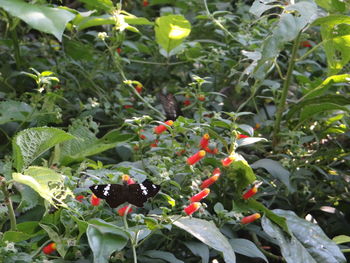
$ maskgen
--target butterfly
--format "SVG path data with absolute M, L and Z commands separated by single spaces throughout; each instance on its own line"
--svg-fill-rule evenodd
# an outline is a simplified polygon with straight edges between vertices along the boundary
M 181 109 L 180 109 L 175 97 L 173 94 L 169 93 L 166 95 L 165 95 L 161 93 L 158 94 L 162 105 L 166 115 L 166 119 L 175 121 L 182 113 Z
M 150 180 L 146 179 L 143 183 L 137 184 L 129 184 L 131 185 L 123 184 L 113 184 L 93 185 L 89 187 L 90 189 L 98 198 L 105 199 L 111 208 L 117 208 L 121 203 L 127 202 L 134 205 L 139 207 L 143 207 L 143 205 L 149 198 L 153 197 L 158 193 L 160 189 L 160 185 L 153 184 Z

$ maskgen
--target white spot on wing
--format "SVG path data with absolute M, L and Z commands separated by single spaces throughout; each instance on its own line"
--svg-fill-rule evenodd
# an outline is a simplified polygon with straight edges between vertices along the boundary
M 109 184 L 104 188 L 103 193 L 104 196 L 108 196 L 109 194 L 109 192 L 111 184 Z
M 97 184 L 94 188 L 96 191 L 98 188 Z
M 148 193 L 147 188 L 142 184 L 140 184 L 140 189 L 141 187 L 142 193 L 143 195 L 147 195 Z

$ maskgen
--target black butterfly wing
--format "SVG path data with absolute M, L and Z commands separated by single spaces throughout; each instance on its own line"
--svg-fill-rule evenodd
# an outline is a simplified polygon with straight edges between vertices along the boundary
M 166 115 L 166 119 L 175 121 L 178 116 L 181 115 L 182 115 L 182 113 L 176 100 L 174 95 L 170 93 L 166 95 L 159 93 L 159 97 L 164 110 Z
M 129 192 L 127 201 L 131 204 L 132 204 L 139 207 L 143 207 L 144 202 L 145 202 L 150 198 L 156 195 L 160 189 L 160 186 L 154 184 L 150 181 L 146 179 L 143 183 L 139 184 L 133 184 L 128 186 L 129 188 Z
M 111 208 L 115 208 L 121 204 L 127 201 L 128 197 L 128 186 L 126 186 L 118 184 L 106 184 L 102 185 L 94 185 L 90 187 L 91 190 L 98 198 L 105 199 L 108 204 L 109 204 Z

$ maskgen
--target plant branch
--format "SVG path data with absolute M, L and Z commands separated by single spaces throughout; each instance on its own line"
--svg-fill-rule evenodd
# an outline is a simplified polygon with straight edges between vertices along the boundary
M 257 245 L 260 251 L 266 256 L 270 258 L 279 262 L 282 261 L 282 262 L 286 262 L 286 261 L 283 257 L 279 256 L 276 255 L 270 252 L 269 252 L 262 248 L 262 245 L 258 239 L 257 235 L 254 233 L 250 234 L 252 235 L 253 242 Z
M 10 230 L 12 231 L 16 231 L 17 229 L 16 223 L 16 219 L 9 191 L 8 192 L 6 181 L 4 177 L 0 176 L 0 188 L 4 195 L 4 204 L 7 206 L 9 218 L 10 220 Z
M 130 239 L 131 241 L 131 245 L 133 253 L 134 263 L 137 263 L 137 259 L 136 246 L 137 235 L 135 235 L 135 240 L 133 240 L 132 235 Z M 129 231 L 129 229 L 127 221 L 127 217 L 128 213 L 131 208 L 131 204 L 130 203 L 124 213 L 123 217 L 123 221 L 125 229 L 128 231 Z
M 300 31 L 298 35 L 294 41 L 292 52 L 287 71 L 282 90 L 282 94 L 280 98 L 276 113 L 276 117 L 274 126 L 272 144 L 272 145 L 274 149 L 277 145 L 279 140 L 280 124 L 281 126 L 282 115 L 285 109 L 286 105 L 287 94 L 288 94 L 290 84 L 292 79 L 292 75 L 294 67 L 296 60 L 297 51 L 299 46 L 301 36 L 301 32 Z

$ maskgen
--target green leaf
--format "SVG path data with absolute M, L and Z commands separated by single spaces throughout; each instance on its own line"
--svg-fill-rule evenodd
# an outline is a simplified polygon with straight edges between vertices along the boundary
M 116 23 L 115 19 L 110 15 L 103 15 L 101 16 L 96 16 L 80 17 L 74 20 L 73 19 L 73 24 L 76 25 L 78 30 L 82 30 L 91 27 L 103 25 L 109 25 L 107 24 L 113 25 Z M 149 21 L 148 19 L 142 17 L 130 16 L 123 16 L 124 20 L 127 24 L 134 25 L 153 25 L 154 23 Z
M 308 252 L 304 246 L 293 236 L 289 236 L 283 232 L 280 228 L 264 216 L 261 221 L 261 224 L 264 231 L 277 242 L 280 247 L 283 256 L 287 263 L 294 263 L 298 262 L 307 263 L 317 263 Z
M 255 15 L 255 16 L 259 17 L 266 11 L 273 8 L 277 7 L 279 5 L 267 5 L 259 0 L 255 0 L 251 7 L 250 6 L 249 12 Z
M 114 7 L 113 2 L 110 0 L 78 0 L 81 2 L 85 3 L 87 6 L 89 10 L 98 9 L 96 10 L 111 11 Z
M 235 254 L 230 244 L 224 235 L 220 231 L 213 222 L 209 222 L 205 220 L 195 218 L 187 217 L 183 217 L 173 222 L 173 224 L 182 229 L 186 231 L 207 245 L 223 253 L 223 257 L 226 263 L 235 263 L 236 259 Z
M 349 105 L 349 98 L 345 96 L 341 95 L 339 95 L 327 94 L 327 95 L 311 98 L 304 99 L 296 104 L 290 107 L 290 109 L 286 116 L 286 120 L 290 120 L 292 116 L 298 112 L 299 112 L 305 107 L 307 107 L 313 105 L 317 105 L 325 103 L 325 104 L 329 103 L 336 104 L 340 106 Z
M 3 233 L 2 241 L 16 242 L 14 243 L 24 241 L 32 237 L 33 236 L 20 231 L 7 231 Z
M 72 219 L 77 223 L 78 227 L 79 233 L 76 239 L 78 240 L 76 241 L 79 241 L 81 237 L 84 233 L 86 233 L 88 227 L 88 223 L 77 218 L 76 216 L 72 215 L 71 214 Z
M 75 138 L 73 136 L 59 129 L 55 128 L 43 127 L 38 128 L 32 128 L 26 129 L 18 133 L 14 138 L 12 143 L 13 149 L 14 161 L 14 165 L 17 171 L 21 171 L 32 163 L 36 159 L 42 154 L 55 145 L 68 140 Z
M 250 145 L 260 141 L 267 141 L 267 139 L 258 137 L 247 137 L 249 138 L 245 138 L 238 140 L 237 141 L 237 148 L 243 146 Z
M 279 162 L 273 160 L 267 159 L 261 159 L 252 164 L 251 167 L 254 169 L 263 168 L 268 171 L 269 174 L 283 182 L 291 193 L 295 192 L 295 190 L 290 183 L 290 172 L 283 167 Z
M 350 74 L 344 74 L 340 75 L 334 75 L 327 78 L 323 81 L 320 85 L 306 93 L 303 97 L 303 99 L 308 98 L 313 98 L 317 96 L 321 95 L 332 85 L 330 84 L 339 83 L 349 83 L 350 81 Z
M 35 236 L 42 234 L 43 231 L 38 229 L 39 223 L 36 221 L 30 221 L 26 222 L 20 223 L 16 225 L 18 231 L 8 231 L 4 233 L 2 241 L 16 242 L 19 242 L 27 240 Z
M 186 37 L 190 34 L 191 30 L 191 25 L 189 21 L 185 19 L 182 15 L 169 15 L 167 16 L 163 16 L 156 19 L 155 29 L 156 39 L 157 43 L 169 54 L 171 50 L 172 50 L 181 44 Z
M 286 43 L 295 39 L 298 35 L 307 25 L 312 23 L 317 16 L 317 6 L 314 2 L 310 1 L 301 1 L 294 4 L 289 5 L 285 6 L 283 11 L 277 24 L 272 29 L 272 34 L 268 37 L 267 37 L 262 46 L 261 53 L 262 56 L 254 70 L 254 76 L 259 79 L 263 79 L 272 64 L 272 62 L 279 54 L 279 53 L 283 48 Z
M 36 5 L 27 3 L 21 0 L 0 0 L 0 7 L 5 10 L 13 16 L 17 17 L 25 22 L 35 29 L 40 31 L 54 35 L 59 41 L 61 41 L 64 30 L 68 22 L 72 20 L 75 16 L 75 15 L 65 10 L 57 8 L 53 8 L 40 5 Z
M 108 263 L 111 254 L 116 251 L 121 251 L 125 247 L 127 243 L 129 238 L 128 233 L 121 228 L 115 225 L 106 222 L 101 219 L 94 219 L 89 221 L 89 225 L 87 229 L 87 235 L 90 248 L 93 252 L 94 258 L 94 263 Z
M 184 242 L 184 243 L 188 249 L 189 248 L 194 255 L 201 257 L 202 261 L 202 263 L 208 263 L 209 261 L 209 250 L 208 246 L 202 243 L 198 242 L 190 241 Z
M 86 157 L 94 155 L 115 147 L 120 143 L 127 141 L 135 136 L 128 134 L 123 134 L 118 130 L 113 130 L 109 132 L 104 136 L 98 140 L 93 132 L 90 131 L 88 127 L 80 125 L 74 125 L 69 128 L 70 134 L 73 134 L 76 138 L 72 140 L 66 142 L 62 144 L 60 155 L 60 160 L 61 164 L 66 165 L 73 162 L 78 161 L 82 161 Z
M 349 243 L 350 241 L 350 236 L 342 235 L 338 235 L 340 236 L 337 236 L 332 239 L 334 243 L 335 242 L 337 244 Z
M 43 224 L 39 224 L 41 228 L 43 228 L 47 233 L 51 240 L 55 243 L 56 243 L 57 251 L 60 255 L 60 256 L 64 258 L 66 254 L 68 249 L 68 245 L 64 243 L 64 240 L 59 236 L 57 232 L 53 230 L 50 226 Z
M 340 0 L 315 0 L 315 1 L 318 5 L 326 10 L 331 13 L 339 12 L 343 12 L 346 10 L 346 6 L 345 3 Z
M 258 249 L 254 243 L 249 240 L 245 239 L 242 239 L 237 238 L 233 239 L 230 239 L 230 243 L 235 252 L 246 256 L 249 257 L 256 258 L 260 258 L 264 260 L 264 261 L 268 263 L 268 261 L 265 255 Z
M 306 106 L 301 110 L 299 122 L 300 123 L 306 120 L 311 118 L 315 115 L 329 111 L 340 110 L 347 112 L 349 112 L 349 109 L 343 106 L 333 103 L 319 103 L 321 104 L 308 105 Z M 350 104 L 350 100 L 349 103 L 347 104 Z
M 1 101 L 0 104 L 0 124 L 3 124 L 9 122 L 27 122 L 31 119 L 27 119 L 33 111 L 32 107 L 25 103 L 17 101 L 13 101 L 9 100 L 11 101 Z
M 345 15 L 328 15 L 330 16 L 320 18 L 314 21 L 313 25 L 321 25 L 321 35 L 324 43 L 323 45 L 326 54 L 328 66 L 328 74 L 330 75 L 337 74 L 350 60 L 350 21 L 350 17 Z
M 184 261 L 180 260 L 177 259 L 172 253 L 163 251 L 155 250 L 149 250 L 143 253 L 143 254 L 149 257 L 157 259 L 162 259 L 166 261 L 166 262 L 175 263 L 184 263 Z
M 58 173 L 51 169 L 45 167 L 41 167 L 31 166 L 22 173 L 13 173 L 12 175 L 14 181 L 30 186 L 34 190 L 41 196 L 51 204 L 55 206 L 58 205 L 62 206 L 67 207 L 63 200 L 69 195 L 73 195 L 69 189 L 64 186 L 64 176 Z
M 342 263 L 347 261 L 344 256 L 341 252 L 339 248 L 333 241 L 329 239 L 323 231 L 318 225 L 305 220 L 297 216 L 293 211 L 289 211 L 285 210 L 276 209 L 272 211 L 277 214 L 286 218 L 288 227 L 291 231 L 295 237 L 307 250 L 310 255 L 314 258 L 315 262 L 332 263 Z
M 15 184 L 16 189 L 17 189 L 21 196 L 21 200 L 20 204 L 17 208 L 16 210 L 19 212 L 25 212 L 33 208 L 38 204 L 39 196 L 36 191 L 35 191 L 30 187 L 26 185 L 20 184 Z
M 243 191 L 249 184 L 253 183 L 256 179 L 256 177 L 250 165 L 244 160 L 238 160 L 231 163 L 233 164 L 228 167 L 227 175 L 230 179 L 236 181 L 237 189 L 235 190 L 239 191 Z

